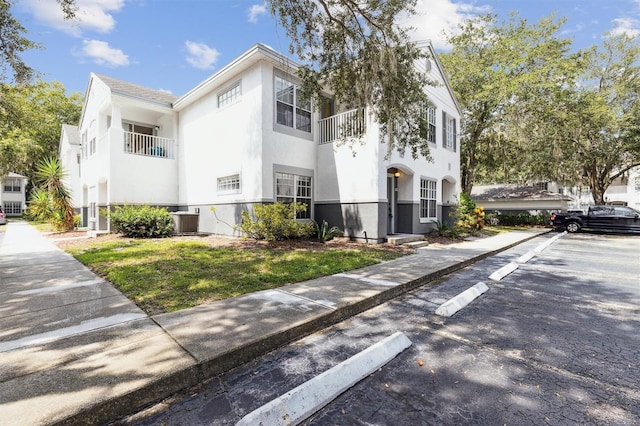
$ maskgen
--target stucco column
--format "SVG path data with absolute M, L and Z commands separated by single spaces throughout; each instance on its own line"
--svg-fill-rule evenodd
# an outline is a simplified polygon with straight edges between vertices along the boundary
M 112 103 L 111 108 L 111 119 L 110 128 L 123 129 L 122 123 L 121 110 L 120 105 L 116 104 L 117 103 Z

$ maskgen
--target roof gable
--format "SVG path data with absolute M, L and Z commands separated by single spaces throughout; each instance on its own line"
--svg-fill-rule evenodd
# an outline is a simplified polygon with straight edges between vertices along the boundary
M 474 185 L 472 189 L 471 196 L 473 200 L 478 201 L 519 200 L 536 200 L 565 199 L 569 200 L 572 198 L 562 194 L 540 189 L 530 185 L 508 184 L 500 185 Z
M 170 93 L 128 82 L 104 75 L 94 73 L 93 75 L 107 85 L 113 94 L 117 94 L 121 95 L 164 104 L 171 107 L 173 103 L 178 97 Z
M 67 139 L 70 145 L 81 145 L 81 141 L 78 127 L 76 126 L 71 125 L 67 124 L 63 124 L 62 127 L 62 132 L 67 135 Z

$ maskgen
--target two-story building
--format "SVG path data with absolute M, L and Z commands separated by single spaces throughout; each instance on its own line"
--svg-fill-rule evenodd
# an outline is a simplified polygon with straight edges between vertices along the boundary
M 24 210 L 26 210 L 26 188 L 28 181 L 27 177 L 16 173 L 10 172 L 0 180 L 1 187 L 0 198 L 0 204 L 6 216 L 21 216 Z
M 301 95 L 294 62 L 262 44 L 257 44 L 184 95 L 180 97 L 101 75 L 91 74 L 76 138 L 80 140 L 78 172 L 80 178 L 74 189 L 78 194 L 74 199 L 92 229 L 109 230 L 109 222 L 98 214 L 100 209 L 126 204 L 147 204 L 199 214 L 199 232 L 239 235 L 233 226 L 240 222 L 241 212 L 257 204 L 294 201 L 306 203 L 309 209 L 300 218 L 337 225 L 353 238 L 382 243 L 388 235 L 398 233 L 426 233 L 439 221 L 446 220 L 459 192 L 459 149 L 456 135 L 461 112 L 432 46 L 428 45 L 432 58 L 420 66 L 437 85 L 424 87 L 433 106 L 425 111 L 429 126 L 428 138 L 433 162 L 392 153 L 387 159 L 387 144 L 380 138 L 379 127 L 365 108 L 346 109 L 332 100 L 329 93 L 322 108 L 314 108 Z M 67 153 L 72 137 L 62 135 L 61 143 Z M 63 132 L 73 132 L 73 126 L 66 126 Z

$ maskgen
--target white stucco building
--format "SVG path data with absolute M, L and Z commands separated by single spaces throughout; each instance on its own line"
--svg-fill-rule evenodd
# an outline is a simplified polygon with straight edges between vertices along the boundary
M 435 221 L 448 219 L 448 208 L 455 203 L 460 190 L 460 166 L 457 134 L 461 112 L 431 45 L 431 60 L 421 66 L 438 85 L 425 87 L 433 106 L 428 110 L 430 147 L 434 162 L 393 154 L 386 160 L 387 146 L 380 138 L 377 125 L 363 109 L 347 110 L 334 102 L 329 93 L 322 108 L 313 108 L 299 96 L 295 63 L 264 45 L 257 44 L 183 96 L 179 97 L 98 74 L 91 74 L 78 131 L 81 150 L 75 152 L 71 126 L 65 126 L 61 140 L 61 156 L 66 155 L 65 165 L 75 169 L 80 179 L 72 183 L 76 205 L 83 213 L 84 222 L 94 229 L 109 230 L 108 220 L 99 216 L 99 208 L 125 204 L 148 204 L 199 214 L 199 231 L 222 234 L 238 234 L 230 225 L 239 223 L 241 212 L 256 204 L 280 201 L 300 201 L 310 206 L 301 219 L 324 220 L 343 229 L 351 237 L 380 243 L 391 233 L 428 233 Z M 351 147 L 336 143 L 336 137 L 345 132 L 361 141 Z M 215 216 L 209 209 L 216 206 Z
M 28 181 L 27 177 L 16 173 L 10 172 L 5 176 L 0 178 L 1 191 L 0 194 L 0 205 L 7 217 L 12 217 L 21 216 L 24 210 L 26 210 L 26 188 Z

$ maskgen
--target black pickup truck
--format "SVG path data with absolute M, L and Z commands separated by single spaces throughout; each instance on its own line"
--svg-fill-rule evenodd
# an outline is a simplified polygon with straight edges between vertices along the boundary
M 550 222 L 553 227 L 563 228 L 572 233 L 583 229 L 625 232 L 640 232 L 640 212 L 632 208 L 624 206 L 591 206 L 586 213 L 555 213 L 551 215 Z

